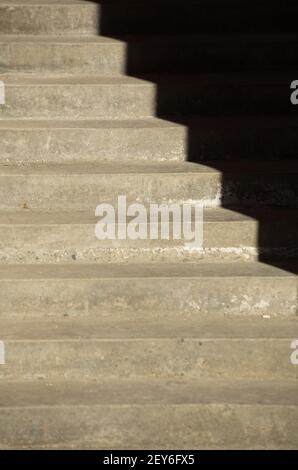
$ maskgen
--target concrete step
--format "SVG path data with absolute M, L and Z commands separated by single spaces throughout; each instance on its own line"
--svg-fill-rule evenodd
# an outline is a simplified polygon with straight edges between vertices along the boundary
M 76 74 L 95 74 L 103 76 L 125 75 L 126 69 L 126 56 L 127 46 L 126 41 L 100 36 L 55 37 L 47 36 L 27 36 L 15 35 L 0 36 L 0 73 L 13 72 L 48 74 L 46 75 L 65 74 L 69 75 Z
M 293 0 L 276 6 L 267 0 L 227 0 L 223 6 L 219 0 L 191 1 L 185 5 L 175 0 L 82 1 L 68 0 L 0 0 L 0 79 L 5 85 L 5 104 L 0 106 L 0 138 L 4 138 L 0 174 L 0 340 L 5 352 L 5 364 L 0 365 L 0 448 L 221 448 L 297 448 L 297 367 L 291 361 L 293 340 L 297 340 L 297 258 L 280 267 L 272 253 L 297 253 L 296 209 L 298 204 L 297 165 L 294 159 L 295 125 L 288 126 L 297 109 L 290 103 L 290 84 L 296 77 L 296 21 L 298 9 Z M 99 203 L 115 203 L 122 193 L 131 202 L 204 202 L 206 246 L 191 252 L 172 240 L 162 245 L 146 242 L 138 249 L 128 241 L 124 248 L 112 243 L 96 248 L 94 210 Z M 210 145 L 213 117 L 231 116 Z M 272 258 L 265 264 L 255 260 L 265 249 Z M 259 159 L 277 124 L 279 132 Z M 116 39 L 113 32 L 133 34 L 130 39 Z M 203 160 L 202 153 L 209 158 L 207 165 L 183 162 Z M 194 126 L 187 127 L 191 115 L 199 116 Z M 242 31 L 234 37 L 222 37 L 228 27 L 231 34 Z M 153 118 L 171 116 L 173 124 Z M 242 163 L 233 161 L 243 148 Z M 172 32 L 197 36 L 170 37 Z M 240 204 L 237 213 L 225 208 Z M 196 126 L 205 119 L 208 128 Z M 259 117 L 252 129 L 248 122 Z M 216 28 L 218 37 L 210 39 Z M 219 141 L 221 151 L 214 152 Z M 163 35 L 152 39 L 159 30 Z M 217 73 L 228 68 L 230 73 Z
M 168 263 L 181 261 L 186 262 L 202 261 L 207 262 L 239 262 L 256 260 L 260 256 L 266 255 L 272 259 L 298 258 L 298 236 L 297 209 L 267 208 L 253 209 L 236 208 L 232 210 L 221 208 L 205 209 L 203 230 L 204 238 L 202 246 L 190 250 L 185 239 L 179 240 L 173 239 L 173 227 L 171 222 L 169 240 L 117 240 L 98 240 L 95 235 L 95 226 L 99 219 L 91 212 L 44 212 L 27 210 L 11 212 L 4 211 L 0 212 L 0 262 L 8 264 L 25 263 L 33 264 L 38 263 L 135 263 L 158 262 Z M 272 221 L 279 221 L 280 231 L 272 230 Z
M 147 76 L 145 80 L 128 77 L 99 78 L 94 76 L 84 77 L 39 77 L 21 74 L 0 76 L 5 85 L 6 103 L 0 107 L 0 119 L 103 119 L 134 119 L 158 116 L 203 114 L 207 115 L 222 114 L 226 115 L 245 114 L 293 114 L 296 110 L 290 100 L 290 85 L 295 75 L 294 71 L 290 74 L 256 74 L 251 73 L 179 76 Z
M 298 119 L 294 116 L 254 116 L 250 117 L 240 116 L 224 117 L 183 118 L 178 122 L 154 118 L 134 120 L 87 120 L 65 121 L 0 120 L 0 132 L 1 148 L 0 161 L 4 163 L 22 163 L 37 162 L 52 163 L 114 161 L 118 163 L 122 161 L 148 162 L 161 161 L 182 161 L 187 160 L 199 162 L 211 160 L 232 159 L 272 160 L 277 159 L 296 159 L 296 149 L 298 145 Z
M 72 0 L 0 0 L 0 30 L 2 34 L 83 34 L 97 34 L 99 27 L 99 5 L 95 2 Z
M 6 104 L 0 107 L 0 118 L 7 119 L 15 118 L 28 119 L 75 119 L 102 118 L 106 120 L 112 118 L 123 119 L 151 117 L 155 114 L 155 85 L 147 81 L 128 77 L 118 78 L 83 77 L 57 78 L 39 78 L 27 76 L 16 75 L 2 77 L 5 87 Z
M 1 148 L 0 161 L 7 163 L 30 162 L 51 162 L 55 163 L 112 161 L 118 163 L 122 161 L 146 162 L 163 161 L 184 161 L 187 157 L 187 127 L 182 124 L 160 119 L 151 118 L 136 120 L 112 120 L 108 121 L 100 120 L 60 121 L 0 120 L 0 132 Z M 296 137 L 296 128 L 292 135 Z
M 218 329 L 223 323 L 209 322 L 209 328 L 201 327 L 198 319 L 195 329 L 190 323 L 178 333 L 179 327 L 170 327 L 170 332 L 162 337 L 154 332 L 160 327 L 151 325 L 148 332 L 139 334 L 139 328 L 135 326 L 133 331 L 127 335 L 122 329 L 122 335 L 104 337 L 105 331 L 100 322 L 86 320 L 80 333 L 72 336 L 71 319 L 65 320 L 62 326 L 57 322 L 46 329 L 43 323 L 39 334 L 39 322 L 34 321 L 27 325 L 23 320 L 16 326 L 16 320 L 12 322 L 0 321 L 1 336 L 5 349 L 5 364 L 0 367 L 0 380 L 32 380 L 39 379 L 56 380 L 62 377 L 66 380 L 88 380 L 97 381 L 126 378 L 131 379 L 138 377 L 172 379 L 178 378 L 191 379 L 216 378 L 239 378 L 264 380 L 269 379 L 283 379 L 294 380 L 298 378 L 298 368 L 290 362 L 291 352 L 291 343 L 297 338 L 298 322 L 297 318 L 287 325 L 279 320 L 269 321 L 265 328 L 264 323 L 255 337 L 256 325 L 250 333 L 248 323 L 234 319 L 234 329 L 227 335 Z M 192 331 L 184 335 L 181 333 L 192 327 Z M 113 326 L 117 330 L 117 322 Z
M 158 324 L 161 319 L 171 325 L 175 319 L 184 320 L 186 324 L 206 314 L 213 319 L 223 315 L 242 316 L 262 316 L 297 317 L 297 263 L 281 268 L 254 262 L 250 263 L 225 263 L 211 264 L 197 263 L 159 264 L 155 263 L 137 264 L 124 264 L 30 265 L 0 265 L 0 318 L 37 318 L 53 317 L 58 318 L 79 316 L 101 319 L 113 316 L 114 323 L 135 321 L 139 324 L 148 321 Z
M 297 3 L 293 0 L 285 0 L 281 2 L 274 2 L 267 0 L 253 2 L 246 0 L 239 3 L 234 0 L 230 0 L 224 4 L 218 0 L 192 1 L 182 3 L 175 0 L 133 1 L 122 2 L 118 1 L 109 2 L 66 0 L 0 0 L 0 31 L 5 34 L 85 34 L 142 33 L 173 33 L 194 31 L 218 33 L 229 32 L 241 33 L 245 31 L 254 33 L 267 31 L 272 32 L 297 31 L 295 20 L 297 16 Z
M 190 318 L 188 323 L 182 317 L 174 316 L 171 323 L 165 316 L 155 319 L 148 317 L 137 322 L 133 319 L 128 320 L 124 318 L 115 320 L 112 315 L 107 316 L 90 318 L 82 316 L 55 318 L 48 317 L 42 318 L 25 318 L 18 320 L 14 318 L 8 318 L 0 319 L 1 338 L 3 342 L 20 340 L 25 341 L 41 341 L 114 340 L 118 341 L 125 340 L 171 340 L 179 338 L 190 339 L 204 338 L 204 340 L 222 340 L 235 339 L 252 340 L 269 338 L 288 339 L 297 331 L 298 321 L 297 317 L 289 318 L 278 318 L 268 315 L 264 317 L 260 315 L 255 317 L 241 316 L 236 317 L 223 315 L 213 318 L 209 315 L 202 315 Z
M 252 70 L 289 70 L 298 68 L 298 60 L 295 54 L 298 44 L 298 36 L 292 34 L 284 35 L 237 35 L 237 42 L 234 35 L 211 36 L 201 35 L 184 35 L 166 36 L 162 35 L 144 36 L 121 36 L 117 39 L 100 36 L 87 36 L 63 37 L 19 35 L 0 35 L 0 73 L 11 73 L 15 72 L 44 74 L 49 75 L 97 74 L 102 76 L 129 75 L 141 73 L 174 72 L 174 73 L 201 72 Z
M 34 381 L 36 382 L 1 382 L 0 387 L 1 402 L 0 427 L 0 448 L 53 449 L 176 449 L 252 448 L 257 449 L 297 448 L 296 424 L 298 417 L 297 386 L 296 381 L 198 380 L 187 381 L 181 380 L 134 380 L 105 381 L 101 383 Z
M 212 162 L 212 166 L 185 162 L 178 164 L 116 164 L 110 163 L 60 164 L 0 165 L 0 210 L 18 210 L 23 209 L 57 211 L 64 210 L 95 212 L 95 208 L 101 203 L 110 203 L 117 209 L 119 195 L 126 195 L 127 204 L 138 202 L 147 206 L 152 203 L 172 202 L 181 204 L 185 202 L 200 202 L 204 207 L 229 206 L 241 203 L 244 206 L 267 205 L 289 206 L 296 207 L 298 202 L 297 172 L 298 168 L 296 161 L 278 162 L 270 162 L 270 169 L 267 162 L 231 161 Z

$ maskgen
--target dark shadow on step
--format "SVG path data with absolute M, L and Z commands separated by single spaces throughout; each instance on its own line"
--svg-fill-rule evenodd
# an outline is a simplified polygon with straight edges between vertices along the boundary
M 292 0 L 275 1 L 267 0 L 201 0 L 184 2 L 175 0 L 104 0 L 99 2 L 99 35 L 125 38 L 128 45 L 127 50 L 126 75 L 148 79 L 157 84 L 156 116 L 188 127 L 188 161 L 203 164 L 222 171 L 222 207 L 233 207 L 240 213 L 249 215 L 258 221 L 258 246 L 260 251 L 259 260 L 274 265 L 282 265 L 292 272 L 298 273 L 298 263 L 294 256 L 287 258 L 285 254 L 298 255 L 298 219 L 297 215 L 298 195 L 297 161 L 298 147 L 298 108 L 290 104 L 290 82 L 298 78 L 297 31 L 296 21 L 298 10 L 297 2 Z M 278 164 L 284 161 L 282 174 Z

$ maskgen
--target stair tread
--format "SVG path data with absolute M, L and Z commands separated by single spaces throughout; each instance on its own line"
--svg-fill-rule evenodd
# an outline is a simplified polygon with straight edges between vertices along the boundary
M 17 73 L 1 73 L 0 79 L 4 80 L 6 86 L 63 86 L 67 85 L 76 86 L 88 86 L 92 85 L 99 86 L 120 86 L 118 85 L 147 86 L 156 87 L 156 82 L 169 85 L 169 77 L 171 80 L 170 84 L 181 83 L 197 83 L 199 79 L 200 84 L 225 83 L 229 83 L 233 80 L 251 84 L 257 83 L 260 84 L 284 83 L 286 79 L 290 84 L 293 80 L 293 76 L 295 76 L 296 70 L 289 72 L 261 72 L 253 72 L 249 71 L 224 73 L 212 72 L 214 73 L 176 74 L 139 74 L 138 78 L 130 76 L 114 76 L 104 77 L 100 75 L 76 75 L 70 76 L 61 75 L 47 76 L 35 74 Z
M 92 0 L 0 0 L 0 5 L 35 5 L 44 4 L 48 6 L 53 5 L 61 4 L 62 5 L 86 5 L 94 3 Z M 213 4 L 218 6 L 218 0 L 199 0 L 201 4 L 209 6 Z M 257 6 L 268 5 L 272 6 L 272 0 L 257 0 Z M 102 0 L 101 4 L 102 3 L 114 3 L 112 4 L 122 3 L 121 0 Z M 227 0 L 226 5 L 239 5 L 239 0 Z M 180 4 L 180 0 L 162 0 L 164 3 L 175 4 Z M 147 2 L 146 0 L 128 0 L 128 3 L 135 3 L 135 4 Z M 287 0 L 283 3 L 296 6 L 296 0 Z M 250 7 L 252 3 L 251 0 L 242 0 L 242 4 L 249 4 Z M 150 4 L 151 3 L 156 3 L 160 4 L 161 0 L 151 0 Z M 196 4 L 196 0 L 192 1 Z
M 94 3 L 92 0 L 0 0 L 0 6 L 5 5 L 9 6 L 16 5 L 20 6 L 43 5 L 52 6 L 52 4 L 55 8 L 57 5 L 69 5 L 73 6 L 77 5 L 84 6 Z M 118 0 L 111 0 L 114 1 L 120 1 Z M 133 2 L 136 0 L 130 0 Z
M 172 173 L 207 172 L 215 172 L 217 171 L 205 165 L 199 165 L 192 163 L 179 164 L 175 163 L 147 163 L 147 162 L 138 164 L 132 163 L 118 163 L 102 162 L 94 163 L 81 162 L 77 163 L 66 164 L 46 163 L 32 163 L 19 165 L 17 164 L 0 164 L 0 175 L 26 175 L 30 174 L 41 175 L 53 174 L 58 175 L 63 175 L 76 174 L 80 175 L 85 174 L 127 174 L 131 173 L 133 174 Z
M 0 210 L 0 226 L 13 225 L 31 225 L 35 226 L 47 225 L 77 225 L 94 224 L 98 220 L 94 213 L 90 211 L 59 211 L 55 212 L 36 210 L 28 210 L 10 211 Z M 265 220 L 272 221 L 274 217 L 291 219 L 297 217 L 297 209 L 284 207 L 269 207 L 257 207 L 252 209 L 248 208 L 231 208 L 217 207 L 204 209 L 204 223 L 216 223 L 220 222 L 229 223 L 239 222 L 250 223 L 254 223 L 261 219 L 263 221 Z
M 211 160 L 213 161 L 200 163 L 184 162 L 150 162 L 132 163 L 128 162 L 115 164 L 114 162 L 86 162 L 64 163 L 41 163 L 9 164 L 11 163 L 0 164 L 0 176 L 27 175 L 58 175 L 62 176 L 66 175 L 105 174 L 169 174 L 192 173 L 235 174 L 243 172 L 248 173 L 264 173 L 292 174 L 298 172 L 298 162 L 294 160 L 271 161 L 245 160 Z
M 85 264 L 75 265 L 71 264 L 57 265 L 19 265 L 0 265 L 0 280 L 15 280 L 17 279 L 26 281 L 35 280 L 60 279 L 116 279 L 153 278 L 157 279 L 166 278 L 206 278 L 215 279 L 240 277 L 244 278 L 259 277 L 274 278 L 278 277 L 282 278 L 286 277 L 296 279 L 298 276 L 288 271 L 291 267 L 291 264 L 285 264 L 278 267 L 258 262 L 240 263 L 208 263 L 175 263 L 168 265 L 161 263 L 133 265 L 135 264 Z
M 285 243 L 294 249 L 297 194 L 298 163 L 287 143 L 294 141 L 298 120 L 290 103 L 290 85 L 298 71 L 294 55 L 285 49 L 295 50 L 298 38 L 293 22 L 288 29 L 285 13 L 297 11 L 295 0 L 286 0 L 285 11 L 266 0 L 226 0 L 192 0 L 183 7 L 181 0 L 127 0 L 128 6 L 120 0 L 0 0 L 1 25 L 0 44 L 4 54 L 0 77 L 5 87 L 5 102 L 1 108 L 0 135 L 5 145 L 0 171 L 2 203 L 0 213 L 0 343 L 4 342 L 6 363 L 0 366 L 0 448 L 83 447 L 104 448 L 109 442 L 113 448 L 175 448 L 177 441 L 184 447 L 220 447 L 298 447 L 294 430 L 298 414 L 297 369 L 291 361 L 292 344 L 298 333 L 297 300 L 298 259 L 286 260 Z M 163 253 L 157 264 L 133 248 L 140 264 L 130 262 L 130 244 L 122 251 L 112 242 L 99 256 L 94 237 L 96 202 L 115 202 L 118 194 L 128 194 L 129 201 L 204 201 L 207 231 L 206 257 L 197 262 L 191 250 L 168 265 L 176 246 Z M 279 242 L 285 261 L 272 265 L 254 260 Z M 188 151 L 190 160 L 213 155 L 220 159 L 221 154 L 238 160 L 183 161 Z M 172 29 L 178 27 L 197 28 L 193 34 L 163 34 Z M 105 36 L 99 34 L 114 29 L 141 33 Z M 271 230 L 288 232 L 283 238 L 267 237 Z M 197 73 L 184 66 L 179 74 L 183 56 Z M 160 34 L 152 34 L 162 21 L 166 25 Z M 226 262 L 222 252 L 231 253 L 234 247 L 235 254 Z M 144 74 L 131 75 L 136 67 L 143 67 Z M 254 155 L 256 160 L 239 160 L 239 156 Z M 213 29 L 237 33 L 211 34 Z M 35 157 L 45 163 L 21 161 Z M 274 155 L 285 159 L 268 161 Z M 170 51 L 165 62 L 161 54 Z M 131 59 L 125 68 L 125 55 Z M 212 153 L 216 145 L 222 152 Z M 268 69 L 281 68 L 273 74 Z
M 0 319 L 1 340 L 7 342 L 13 341 L 54 342 L 84 342 L 88 344 L 92 341 L 143 341 L 193 340 L 197 341 L 220 340 L 241 340 L 245 341 L 256 340 L 266 340 L 270 341 L 284 339 L 288 340 L 289 344 L 298 333 L 298 319 L 294 318 L 286 319 L 280 319 L 275 317 L 265 318 L 261 316 L 250 318 L 244 316 L 232 317 L 225 316 L 212 319 L 203 313 L 195 320 L 175 319 L 170 323 L 165 320 L 153 321 L 119 320 L 115 321 L 111 316 L 107 316 L 103 319 L 76 317 L 31 319 Z
M 77 4 L 82 6 L 83 5 L 89 4 L 93 3 L 92 0 L 87 1 L 85 0 L 0 0 L 0 5 L 5 5 L 9 6 L 16 5 L 23 5 L 27 6 L 34 5 L 45 5 L 49 6 L 54 5 L 52 6 L 61 5 L 71 5 L 73 6 Z
M 204 129 L 239 128 L 286 128 L 298 126 L 298 117 L 282 115 L 270 116 L 260 116 L 256 115 L 254 116 L 239 115 L 235 116 L 184 116 L 179 123 L 179 116 L 174 118 L 165 116 L 163 118 L 153 117 L 134 119 L 112 119 L 108 120 L 102 119 L 92 119 L 58 120 L 54 119 L 48 120 L 44 119 L 40 120 L 4 119 L 0 119 L 0 130 L 5 129 L 11 130 L 20 129 L 30 130 L 51 129 L 98 129 L 121 128 L 165 128 L 196 127 Z
M 56 44 L 69 44 L 73 43 L 78 44 L 115 44 L 125 42 L 125 40 L 117 39 L 119 38 L 97 35 L 75 35 L 77 36 L 69 35 L 48 35 L 12 34 L 0 34 L 0 43 L 35 43 L 38 45 L 45 43 Z
M 167 127 L 172 128 L 183 127 L 183 125 L 164 118 L 150 117 L 149 118 L 104 120 L 105 119 L 81 120 L 28 120 L 16 119 L 6 120 L 4 119 L 0 120 L 0 130 L 5 129 L 34 129 L 38 130 L 43 129 L 99 129 L 122 128 L 130 128 L 134 129 L 143 128 L 160 128 Z M 286 117 L 285 125 L 289 123 Z M 290 122 L 296 122 L 294 118 Z M 298 117 L 297 119 L 297 126 L 298 124 Z
M 137 34 L 129 35 L 125 34 L 121 35 L 113 35 L 112 37 L 100 35 L 69 35 L 47 35 L 41 34 L 37 35 L 23 34 L 0 34 L 0 43 L 35 43 L 39 45 L 43 43 L 58 44 L 113 44 L 131 42 L 157 42 L 162 41 L 177 42 L 181 41 L 194 40 L 201 43 L 205 42 L 212 42 L 217 43 L 218 41 L 235 42 L 235 35 L 231 34 L 184 34 L 178 33 L 174 36 L 166 34 L 149 34 L 143 35 Z M 243 34 L 237 34 L 237 43 L 244 41 L 268 43 L 274 42 L 285 43 L 298 40 L 298 34 L 294 33 L 267 33 L 266 35 L 260 34 Z
M 46 76 L 34 74 L 18 73 L 1 73 L 0 78 L 4 80 L 6 87 L 11 85 L 16 86 L 43 86 L 53 85 L 57 86 L 62 85 L 62 86 L 69 85 L 78 85 L 82 86 L 99 85 L 99 86 L 106 85 L 110 86 L 113 85 L 151 85 L 155 85 L 148 80 L 134 77 L 124 76 L 117 76 L 105 77 L 97 75 L 85 75 L 63 76 Z
M 25 408 L 36 408 L 50 406 L 80 406 L 88 407 L 110 405 L 136 405 L 205 405 L 212 404 L 257 405 L 298 406 L 297 381 L 293 380 L 268 380 L 264 381 L 242 380 L 218 380 L 214 379 L 194 380 L 151 380 L 111 380 L 99 383 L 95 382 L 75 382 L 31 381 L 18 382 L 0 381 L 0 409 L 16 407 Z

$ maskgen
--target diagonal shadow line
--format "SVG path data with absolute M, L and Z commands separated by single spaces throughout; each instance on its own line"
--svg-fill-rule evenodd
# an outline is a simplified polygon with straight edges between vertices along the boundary
M 271 52 L 261 48 L 257 40 L 250 51 L 246 43 L 240 43 L 243 30 L 253 39 L 259 37 L 266 39 L 266 34 L 276 33 L 285 35 L 296 31 L 294 10 L 298 12 L 295 2 L 290 0 L 273 4 L 267 0 L 259 0 L 256 4 L 243 0 L 240 5 L 232 0 L 223 5 L 218 0 L 192 0 L 188 2 L 161 0 L 120 2 L 116 0 L 93 0 L 98 6 L 98 35 L 125 39 L 127 43 L 126 74 L 133 77 L 149 79 L 157 85 L 156 106 L 156 116 L 186 126 L 188 136 L 188 161 L 205 164 L 222 172 L 222 207 L 233 208 L 238 212 L 254 218 L 258 223 L 257 243 L 260 261 L 298 273 L 298 264 L 295 260 L 298 253 L 298 223 L 296 207 L 298 202 L 297 164 L 298 140 L 296 110 L 291 104 L 289 98 L 289 84 L 297 77 L 292 70 L 298 69 L 298 61 L 291 48 L 287 48 L 277 41 Z M 215 50 L 205 42 L 206 33 L 214 39 L 231 37 L 226 48 Z M 159 48 L 160 33 L 169 41 L 169 48 Z M 181 33 L 185 39 L 185 34 L 191 35 L 188 44 L 175 42 Z M 289 172 L 280 174 L 277 163 L 284 161 Z M 277 80 L 278 72 L 288 72 Z M 280 63 L 274 61 L 277 53 Z M 199 42 L 199 48 L 192 47 Z M 235 74 L 231 79 L 231 70 Z

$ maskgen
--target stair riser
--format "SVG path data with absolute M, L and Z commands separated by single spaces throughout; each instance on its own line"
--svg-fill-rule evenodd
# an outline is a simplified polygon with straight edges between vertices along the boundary
M 101 85 L 43 85 L 18 85 L 6 84 L 6 104 L 0 107 L 0 118 L 5 119 L 86 119 L 91 118 L 111 119 L 144 118 L 153 116 L 203 114 L 209 115 L 218 114 L 250 114 L 259 113 L 263 114 L 294 113 L 297 109 L 290 103 L 290 84 L 294 77 L 285 79 L 279 83 L 266 83 L 260 82 L 244 84 L 236 81 L 228 83 L 220 82 L 220 76 L 216 82 L 203 83 L 199 81 L 195 83 L 165 84 L 144 83 L 124 85 L 109 84 Z
M 267 277 L 246 277 L 216 278 L 212 277 L 195 279 L 147 278 L 123 279 L 119 278 L 101 279 L 16 279 L 0 281 L 0 306 L 1 318 L 24 318 L 50 316 L 60 318 L 66 316 L 96 316 L 97 320 L 112 316 L 116 326 L 118 321 L 156 322 L 173 321 L 177 318 L 189 321 L 194 320 L 200 315 L 241 315 L 260 316 L 265 315 L 287 317 L 295 317 L 297 313 L 297 282 L 296 278 Z
M 298 62 L 296 52 L 298 44 L 294 40 L 281 43 L 277 41 L 269 42 L 261 39 L 233 40 L 235 39 L 214 41 L 194 38 L 187 39 L 154 39 L 150 41 L 106 43 L 100 44 L 68 43 L 64 44 L 36 42 L 8 43 L 0 43 L 0 73 L 11 72 L 36 73 L 49 75 L 54 74 L 98 74 L 104 76 L 109 76 L 127 74 L 166 72 L 184 73 L 194 71 L 198 72 L 230 70 L 270 70 L 278 69 L 283 70 L 297 68 Z
M 5 104 L 0 106 L 0 347 L 4 345 L 5 361 L 0 366 L 0 449 L 18 448 L 35 449 L 56 448 L 133 449 L 298 448 L 298 403 L 295 396 L 298 368 L 291 362 L 293 340 L 297 339 L 297 275 L 257 263 L 235 263 L 255 260 L 256 254 L 275 255 L 277 247 L 287 247 L 282 253 L 298 256 L 298 229 L 291 211 L 271 209 L 275 215 L 271 218 L 270 205 L 298 207 L 298 181 L 293 162 L 297 140 L 294 127 L 258 128 L 240 129 L 230 121 L 267 120 L 271 114 L 290 121 L 298 109 L 290 103 L 290 83 L 298 77 L 290 73 L 282 79 L 278 73 L 298 68 L 296 40 L 268 45 L 252 37 L 245 43 L 234 38 L 228 47 L 226 41 L 177 43 L 171 37 L 161 44 L 155 35 L 155 43 L 126 45 L 120 42 L 87 44 L 86 34 L 113 36 L 113 31 L 168 34 L 181 32 L 210 33 L 296 32 L 298 9 L 293 0 L 277 7 L 269 0 L 222 0 L 158 0 L 120 1 L 26 0 L 37 5 L 14 5 L 12 0 L 6 5 L 0 4 L 0 34 L 51 34 L 54 43 L 13 39 L 10 45 L 3 36 L 0 45 L 0 80 L 5 80 Z M 95 236 L 94 212 L 97 204 L 110 203 L 116 208 L 118 195 L 126 195 L 127 203 L 200 202 L 213 210 L 212 223 L 205 222 L 205 245 L 201 252 L 184 248 L 181 242 L 140 242 L 100 242 Z M 139 165 L 133 163 L 236 158 L 272 159 L 266 166 L 213 162 L 209 168 L 192 165 Z M 227 118 L 228 128 L 191 126 L 185 121 L 192 115 Z M 181 125 L 154 127 L 144 118 L 168 116 Z M 255 220 L 213 208 L 219 206 L 238 206 Z M 54 44 L 56 35 L 75 36 L 78 43 Z M 155 82 L 120 76 L 157 73 Z M 80 161 L 80 165 L 9 165 L 30 162 L 69 163 Z M 75 128 L 79 119 L 86 121 L 79 130 Z M 284 168 L 273 159 L 285 158 Z M 296 266 L 283 268 L 297 274 Z M 116 161 L 119 166 L 99 163 Z M 248 73 L 261 69 L 270 73 Z M 81 217 L 76 211 L 90 211 Z M 225 223 L 226 213 L 233 221 Z
M 264 253 L 273 257 L 289 257 L 298 256 L 298 231 L 293 221 L 292 225 L 288 224 L 284 229 L 284 233 L 272 234 L 272 224 L 261 222 L 261 239 L 266 240 L 267 246 L 260 247 L 258 222 L 230 222 L 204 223 L 204 242 L 203 247 L 196 250 L 190 250 L 185 246 L 186 240 L 173 240 L 171 227 L 170 240 L 112 240 L 98 240 L 95 235 L 95 227 L 97 220 L 94 220 L 94 224 L 70 225 L 0 225 L 0 255 L 0 262 L 9 264 L 24 263 L 105 263 L 112 262 L 116 263 L 175 262 L 181 261 L 228 262 L 247 261 L 256 260 L 259 254 Z
M 80 407 L 74 406 L 21 409 L 22 408 L 1 410 L 0 440 L 3 448 L 17 447 L 56 448 L 81 448 L 105 449 L 109 448 L 122 449 L 144 449 L 144 443 L 151 449 L 170 449 L 239 448 L 268 448 L 268 442 L 271 448 L 297 449 L 297 441 L 295 427 L 298 417 L 297 406 L 267 406 L 261 409 L 258 405 L 209 404 L 201 405 L 155 405 L 147 406 L 90 406 Z M 221 417 L 221 426 L 218 425 L 218 416 Z M 77 435 L 85 437 L 79 442 Z M 250 426 L 246 426 L 249 420 Z M 226 429 L 231 430 L 227 434 Z
M 32 44 L 24 42 L 20 44 L 16 43 L 0 44 L 0 73 L 11 72 L 34 73 L 50 75 L 55 74 L 59 75 L 65 73 L 69 75 L 74 74 L 98 74 L 102 76 L 124 75 L 126 68 L 126 43 L 95 45 L 97 44 L 67 44 L 63 45 L 42 43 Z
M 48 175 L 0 176 L 0 203 L 2 209 L 20 209 L 25 205 L 29 208 L 42 208 L 51 210 L 68 209 L 88 210 L 93 213 L 98 205 L 104 203 L 112 203 L 117 210 L 118 195 L 126 195 L 128 204 L 142 202 L 146 207 L 150 203 L 172 201 L 182 202 L 190 198 L 197 199 L 204 198 L 207 204 L 216 203 L 220 189 L 220 175 L 215 173 L 202 175 L 190 174 L 174 174 L 154 173 L 149 175 L 143 174 L 81 174 L 60 176 L 56 174 Z
M 45 119 L 89 119 L 87 118 L 115 119 L 138 118 L 155 116 L 155 88 L 154 84 L 126 85 L 111 85 L 107 84 L 101 85 L 84 84 L 80 85 L 68 85 L 63 85 L 30 86 L 22 85 L 16 86 L 10 85 L 6 85 L 6 104 L 0 107 L 0 118 Z
M 111 203 L 117 210 L 118 196 L 123 195 L 127 196 L 127 204 L 138 202 L 147 206 L 152 203 L 175 202 L 180 204 L 187 201 L 199 202 L 206 207 L 213 207 L 222 204 L 226 206 L 239 203 L 244 205 L 269 204 L 297 206 L 298 200 L 297 175 L 274 175 L 266 176 L 261 174 L 223 175 L 216 173 L 193 173 L 111 174 L 88 174 L 62 175 L 52 174 L 47 175 L 35 174 L 11 175 L 2 173 L 0 177 L 0 209 L 18 210 L 23 208 L 49 210 L 86 210 L 94 213 L 97 206 L 103 203 Z
M 98 4 L 91 2 L 84 4 L 83 2 L 79 5 L 74 4 L 64 5 L 57 3 L 51 4 L 50 1 L 48 5 L 0 5 L 0 29 L 2 34 L 97 34 L 98 30 Z
M 148 3 L 144 2 L 121 5 L 109 4 L 101 5 L 92 1 L 87 3 L 63 5 L 58 3 L 43 5 L 0 5 L 0 29 L 2 33 L 23 34 L 88 34 L 139 33 L 156 33 L 199 32 L 203 33 L 244 32 L 272 32 L 297 31 L 295 19 L 297 15 L 297 5 L 293 2 L 284 3 L 279 7 L 271 4 L 253 5 L 249 2 L 245 5 L 241 4 L 223 5 L 219 2 L 211 4 L 183 4 L 179 2 L 175 5 L 171 2 Z M 227 14 L 227 8 L 231 8 L 231 14 Z
M 49 380 L 59 379 L 74 380 L 94 380 L 142 377 L 155 378 L 177 378 L 182 377 L 186 379 L 209 378 L 244 378 L 275 379 L 298 379 L 298 370 L 290 362 L 292 338 L 286 339 L 269 339 L 213 339 L 151 339 L 116 340 L 108 341 L 103 340 L 51 341 L 5 341 L 6 364 L 0 368 L 0 378 L 14 380 L 45 378 Z
M 77 161 L 83 162 L 114 161 L 119 163 L 119 155 L 122 161 L 184 161 L 187 156 L 187 130 L 184 126 L 166 127 L 141 127 L 132 125 L 128 127 L 123 126 L 118 128 L 105 126 L 101 128 L 89 128 L 82 123 L 81 127 L 70 129 L 65 127 L 61 129 L 41 129 L 37 127 L 33 129 L 0 129 L 1 152 L 0 161 L 12 163 L 23 162 L 44 162 L 61 163 Z
M 25 128 L 14 127 L 0 130 L 1 151 L 0 162 L 18 163 L 27 162 L 48 162 L 57 163 L 85 161 L 91 162 L 106 161 L 114 161 L 118 163 L 120 153 L 122 161 L 182 161 L 186 160 L 199 161 L 239 158 L 248 159 L 279 159 L 296 159 L 296 149 L 298 145 L 298 130 L 296 126 L 278 126 L 254 128 L 250 126 L 240 129 L 235 133 L 235 127 L 226 128 L 219 123 L 215 129 L 203 123 L 195 127 L 191 125 L 188 130 L 186 126 L 164 127 L 116 127 L 93 128 L 82 123 L 81 127 L 70 129 L 65 126 L 61 128 L 45 129 L 40 122 L 37 127 Z
M 81 407 L 76 406 L 5 409 L 1 410 L 0 425 L 0 439 L 2 448 L 21 447 L 39 448 L 110 449 L 144 449 L 144 447 L 152 449 L 211 449 L 220 448 L 252 449 L 271 448 L 298 449 L 296 428 L 298 416 L 297 407 L 268 405 L 260 409 L 259 405 L 211 404 L 198 405 L 171 405 L 129 406 L 113 405 Z

